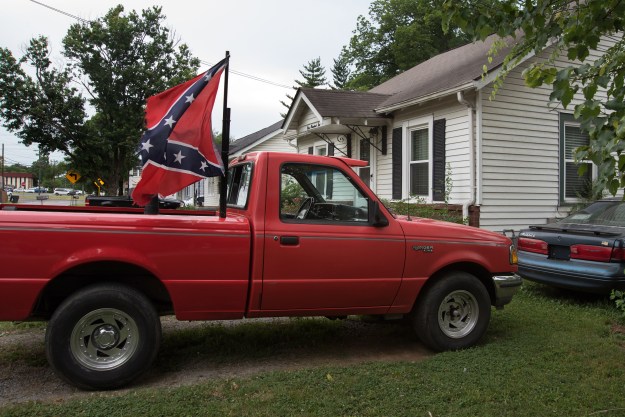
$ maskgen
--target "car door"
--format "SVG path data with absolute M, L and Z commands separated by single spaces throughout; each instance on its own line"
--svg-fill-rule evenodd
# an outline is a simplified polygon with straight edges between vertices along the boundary
M 342 164 L 331 165 L 300 163 L 274 163 L 269 164 L 267 190 L 280 190 L 279 195 L 268 196 L 264 238 L 265 252 L 261 309 L 265 311 L 290 311 L 301 310 L 310 313 L 337 314 L 355 312 L 384 313 L 393 302 L 401 284 L 405 255 L 404 237 L 400 226 L 392 220 L 387 227 L 374 227 L 370 221 L 371 197 Z M 317 189 L 320 183 L 324 189 Z

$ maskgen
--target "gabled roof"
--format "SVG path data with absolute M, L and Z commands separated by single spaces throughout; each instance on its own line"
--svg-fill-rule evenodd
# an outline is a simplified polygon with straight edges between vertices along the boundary
M 281 120 L 269 126 L 258 131 L 238 139 L 230 143 L 229 151 L 230 155 L 253 145 L 262 143 L 264 140 L 268 139 L 276 134 L 281 131 L 281 126 L 284 120 Z
M 390 97 L 387 95 L 367 92 L 336 90 L 330 90 L 310 88 L 299 88 L 293 100 L 282 126 L 283 129 L 295 128 L 292 125 L 302 114 L 307 107 L 316 115 L 318 126 L 332 124 L 328 119 L 333 118 L 355 120 L 385 119 L 387 117 L 375 111 L 378 106 Z
M 386 94 L 379 94 L 368 92 L 317 89 L 311 88 L 302 88 L 298 91 L 306 96 L 312 105 L 322 117 L 361 118 L 380 118 L 382 116 L 373 110 L 390 97 Z
M 390 95 L 390 97 L 376 108 L 381 111 L 422 97 L 464 86 L 472 86 L 474 82 L 480 79 L 483 73 L 483 65 L 487 65 L 489 71 L 498 68 L 503 62 L 508 50 L 502 50 L 494 57 L 491 63 L 487 62 L 489 48 L 498 37 L 492 34 L 485 41 L 468 44 L 438 55 L 412 68 L 369 90 L 370 93 Z

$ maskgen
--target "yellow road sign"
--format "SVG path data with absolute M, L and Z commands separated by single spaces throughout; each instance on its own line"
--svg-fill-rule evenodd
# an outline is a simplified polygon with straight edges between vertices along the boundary
M 79 180 L 81 176 L 78 172 L 71 169 L 69 170 L 68 170 L 65 176 L 72 184 L 74 184 Z

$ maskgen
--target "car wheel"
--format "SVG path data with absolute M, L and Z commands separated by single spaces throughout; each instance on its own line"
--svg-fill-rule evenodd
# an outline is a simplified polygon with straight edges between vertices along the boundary
M 49 362 L 59 376 L 80 388 L 87 389 L 111 389 L 120 387 L 129 383 L 138 377 L 150 367 L 157 354 L 161 338 L 160 319 L 152 303 L 142 294 L 131 288 L 115 284 L 102 284 L 89 287 L 76 293 L 63 302 L 53 314 L 46 331 L 46 354 Z
M 484 335 L 488 326 L 491 311 L 489 295 L 484 285 L 473 275 L 463 272 L 454 272 L 446 275 L 424 290 L 417 300 L 417 306 L 413 314 L 413 325 L 419 337 L 424 344 L 435 351 L 454 350 L 467 348 L 475 345 Z

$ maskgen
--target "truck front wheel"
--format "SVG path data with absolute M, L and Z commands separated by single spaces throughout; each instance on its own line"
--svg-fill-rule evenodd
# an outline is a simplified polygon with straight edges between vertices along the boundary
M 144 295 L 133 289 L 122 285 L 111 284 L 90 286 L 76 293 L 63 302 L 54 313 L 48 325 L 46 333 L 46 354 L 49 362 L 58 375 L 67 381 L 82 389 L 111 389 L 120 387 L 129 383 L 147 370 L 155 359 L 160 344 L 161 330 L 159 317 L 153 305 Z
M 417 306 L 413 314 L 413 324 L 418 336 L 426 346 L 436 351 L 464 349 L 475 345 L 485 334 L 490 318 L 490 298 L 484 285 L 473 275 L 458 271 L 447 274 L 421 293 L 417 301 Z

